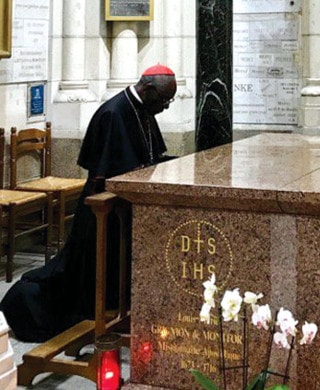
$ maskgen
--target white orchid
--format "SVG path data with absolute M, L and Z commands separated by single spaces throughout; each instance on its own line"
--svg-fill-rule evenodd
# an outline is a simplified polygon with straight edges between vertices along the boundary
M 204 301 L 209 304 L 212 308 L 215 307 L 214 294 L 216 293 L 217 289 L 215 282 L 216 280 L 214 272 L 211 276 L 211 278 L 210 279 L 203 283 L 204 289 L 205 287 L 204 294 Z
M 302 330 L 303 336 L 300 342 L 301 345 L 306 344 L 311 344 L 318 330 L 318 329 L 317 325 L 313 323 L 308 323 L 306 320 L 305 323 L 302 327 Z
M 295 340 L 295 336 L 297 332 L 296 326 L 298 322 L 293 316 L 291 312 L 281 307 L 277 315 L 276 322 L 273 321 L 269 304 L 261 305 L 257 303 L 263 296 L 262 292 L 257 294 L 246 290 L 243 299 L 239 292 L 239 288 L 225 291 L 224 295 L 220 303 L 220 307 L 222 310 L 222 316 L 224 321 L 238 321 L 239 313 L 243 302 L 250 305 L 252 310 L 252 324 L 258 328 L 268 330 L 272 324 L 270 332 L 273 336 L 273 342 L 280 348 L 287 349 L 291 349 Z M 210 324 L 210 311 L 215 305 L 214 297 L 219 289 L 216 285 L 216 277 L 213 273 L 210 279 L 203 283 L 204 289 L 204 303 L 201 309 L 200 316 L 200 321 Z M 305 322 L 302 328 L 303 336 L 300 341 L 300 345 L 307 344 L 311 344 L 317 334 L 318 328 L 316 324 Z M 218 389 L 216 384 L 193 368 L 192 372 L 198 382 L 206 387 L 212 383 L 214 389 Z M 257 383 L 264 384 L 260 380 L 260 374 Z M 280 387 L 276 385 L 271 388 L 273 389 Z M 246 320 L 246 311 L 243 312 Z M 275 327 L 279 328 L 275 332 Z M 271 349 L 270 354 L 268 359 L 270 359 Z
M 296 326 L 299 323 L 294 318 L 292 314 L 289 310 L 286 310 L 281 307 L 278 313 L 276 325 L 280 327 L 281 331 L 287 335 L 291 334 L 289 335 L 295 336 L 297 331 Z
M 225 321 L 230 321 L 232 320 L 237 321 L 238 319 L 238 314 L 241 308 L 242 300 L 243 300 L 241 296 L 240 297 L 239 289 L 237 288 L 233 290 L 227 290 L 225 293 L 221 302 L 222 312 L 223 317 Z
M 210 324 L 210 315 L 211 305 L 205 302 L 202 307 L 200 313 L 200 321 L 205 323 Z
M 287 335 L 285 333 L 281 332 L 276 332 L 273 338 L 275 343 L 278 347 L 286 349 L 290 349 L 290 346 L 287 339 Z
M 263 328 L 266 330 L 270 329 L 269 328 L 269 323 L 271 322 L 272 318 L 271 312 L 270 308 L 268 304 L 260 306 L 261 305 L 253 305 L 252 323 L 259 329 Z
M 257 301 L 263 297 L 263 295 L 262 293 L 256 294 L 252 292 L 248 291 L 244 293 L 244 302 L 252 305 L 257 304 Z
M 211 276 L 211 278 L 203 283 L 203 286 L 206 288 L 204 289 L 211 288 L 215 290 L 218 288 L 215 286 L 216 278 L 215 273 L 212 273 Z

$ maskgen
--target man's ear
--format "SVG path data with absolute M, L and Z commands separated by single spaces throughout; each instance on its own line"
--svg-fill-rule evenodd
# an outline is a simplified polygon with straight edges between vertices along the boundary
M 154 95 L 156 91 L 156 89 L 154 85 L 152 83 L 148 82 L 148 83 L 144 85 L 141 98 L 145 101 L 146 98 L 147 100 L 151 98 L 152 101 L 154 99 Z

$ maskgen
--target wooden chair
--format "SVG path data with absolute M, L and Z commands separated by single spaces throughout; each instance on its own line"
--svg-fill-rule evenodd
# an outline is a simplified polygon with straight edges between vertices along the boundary
M 53 200 L 54 210 L 57 214 L 57 221 L 54 225 L 57 229 L 58 251 L 64 245 L 65 236 L 66 222 L 73 218 L 74 206 L 71 212 L 66 207 L 78 199 L 85 183 L 85 179 L 68 178 L 51 176 L 51 123 L 47 121 L 45 130 L 33 128 L 17 131 L 16 127 L 11 127 L 11 138 L 10 149 L 11 153 L 10 166 L 11 174 L 10 189 L 39 192 L 53 193 Z M 23 156 L 33 156 L 35 161 L 39 162 L 40 166 L 40 170 L 37 178 L 18 180 L 18 160 L 23 158 Z
M 13 261 L 16 248 L 16 239 L 22 236 L 40 231 L 46 231 L 45 258 L 46 262 L 50 260 L 51 252 L 52 226 L 52 194 L 40 192 L 19 191 L 4 189 L 4 166 L 5 144 L 5 132 L 3 128 L 0 128 L 0 205 L 2 210 L 1 217 L 1 255 L 7 254 L 6 271 L 6 281 L 11 283 L 13 274 Z M 28 220 L 28 217 L 38 214 L 36 219 Z
M 128 211 L 130 207 L 128 203 L 118 198 L 113 194 L 105 192 L 93 196 L 87 197 L 85 203 L 91 206 L 97 220 L 97 237 L 96 246 L 97 250 L 96 269 L 96 296 L 95 321 L 86 320 L 79 323 L 57 336 L 38 346 L 23 355 L 22 363 L 18 367 L 18 385 L 25 386 L 31 385 L 34 378 L 39 374 L 48 372 L 64 375 L 78 375 L 96 382 L 97 360 L 95 353 L 80 354 L 82 347 L 94 343 L 97 338 L 109 332 L 116 332 L 122 336 L 122 346 L 130 347 L 130 310 L 125 298 L 127 289 L 126 280 L 127 271 L 126 254 L 127 228 L 129 215 Z M 117 310 L 105 310 L 106 294 L 106 271 L 108 266 L 106 261 L 107 247 L 107 222 L 109 214 L 112 210 L 116 211 L 120 221 L 120 262 L 119 266 L 120 276 L 119 306 Z

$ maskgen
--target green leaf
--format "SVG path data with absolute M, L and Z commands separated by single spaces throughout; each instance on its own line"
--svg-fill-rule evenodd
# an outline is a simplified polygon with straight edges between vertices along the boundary
M 287 385 L 283 385 L 282 384 L 278 385 L 274 385 L 266 389 L 267 390 L 290 390 L 290 389 Z
M 267 374 L 266 378 L 264 376 L 266 375 L 262 372 L 259 374 L 247 385 L 246 390 L 264 390 L 264 379 L 269 378 L 268 377 L 269 375 Z
M 190 369 L 191 374 L 193 375 L 197 382 L 201 385 L 204 390 L 219 390 L 219 388 L 211 379 L 204 375 L 200 372 L 199 371 L 194 369 Z

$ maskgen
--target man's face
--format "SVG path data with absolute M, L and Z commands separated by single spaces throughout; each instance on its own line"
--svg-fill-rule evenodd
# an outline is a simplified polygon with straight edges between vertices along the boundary
M 155 115 L 169 108 L 170 103 L 174 102 L 174 96 L 176 92 L 177 87 L 176 86 L 176 81 L 173 79 L 162 85 L 153 86 L 149 86 L 145 94 L 144 104 L 147 110 L 151 115 Z

